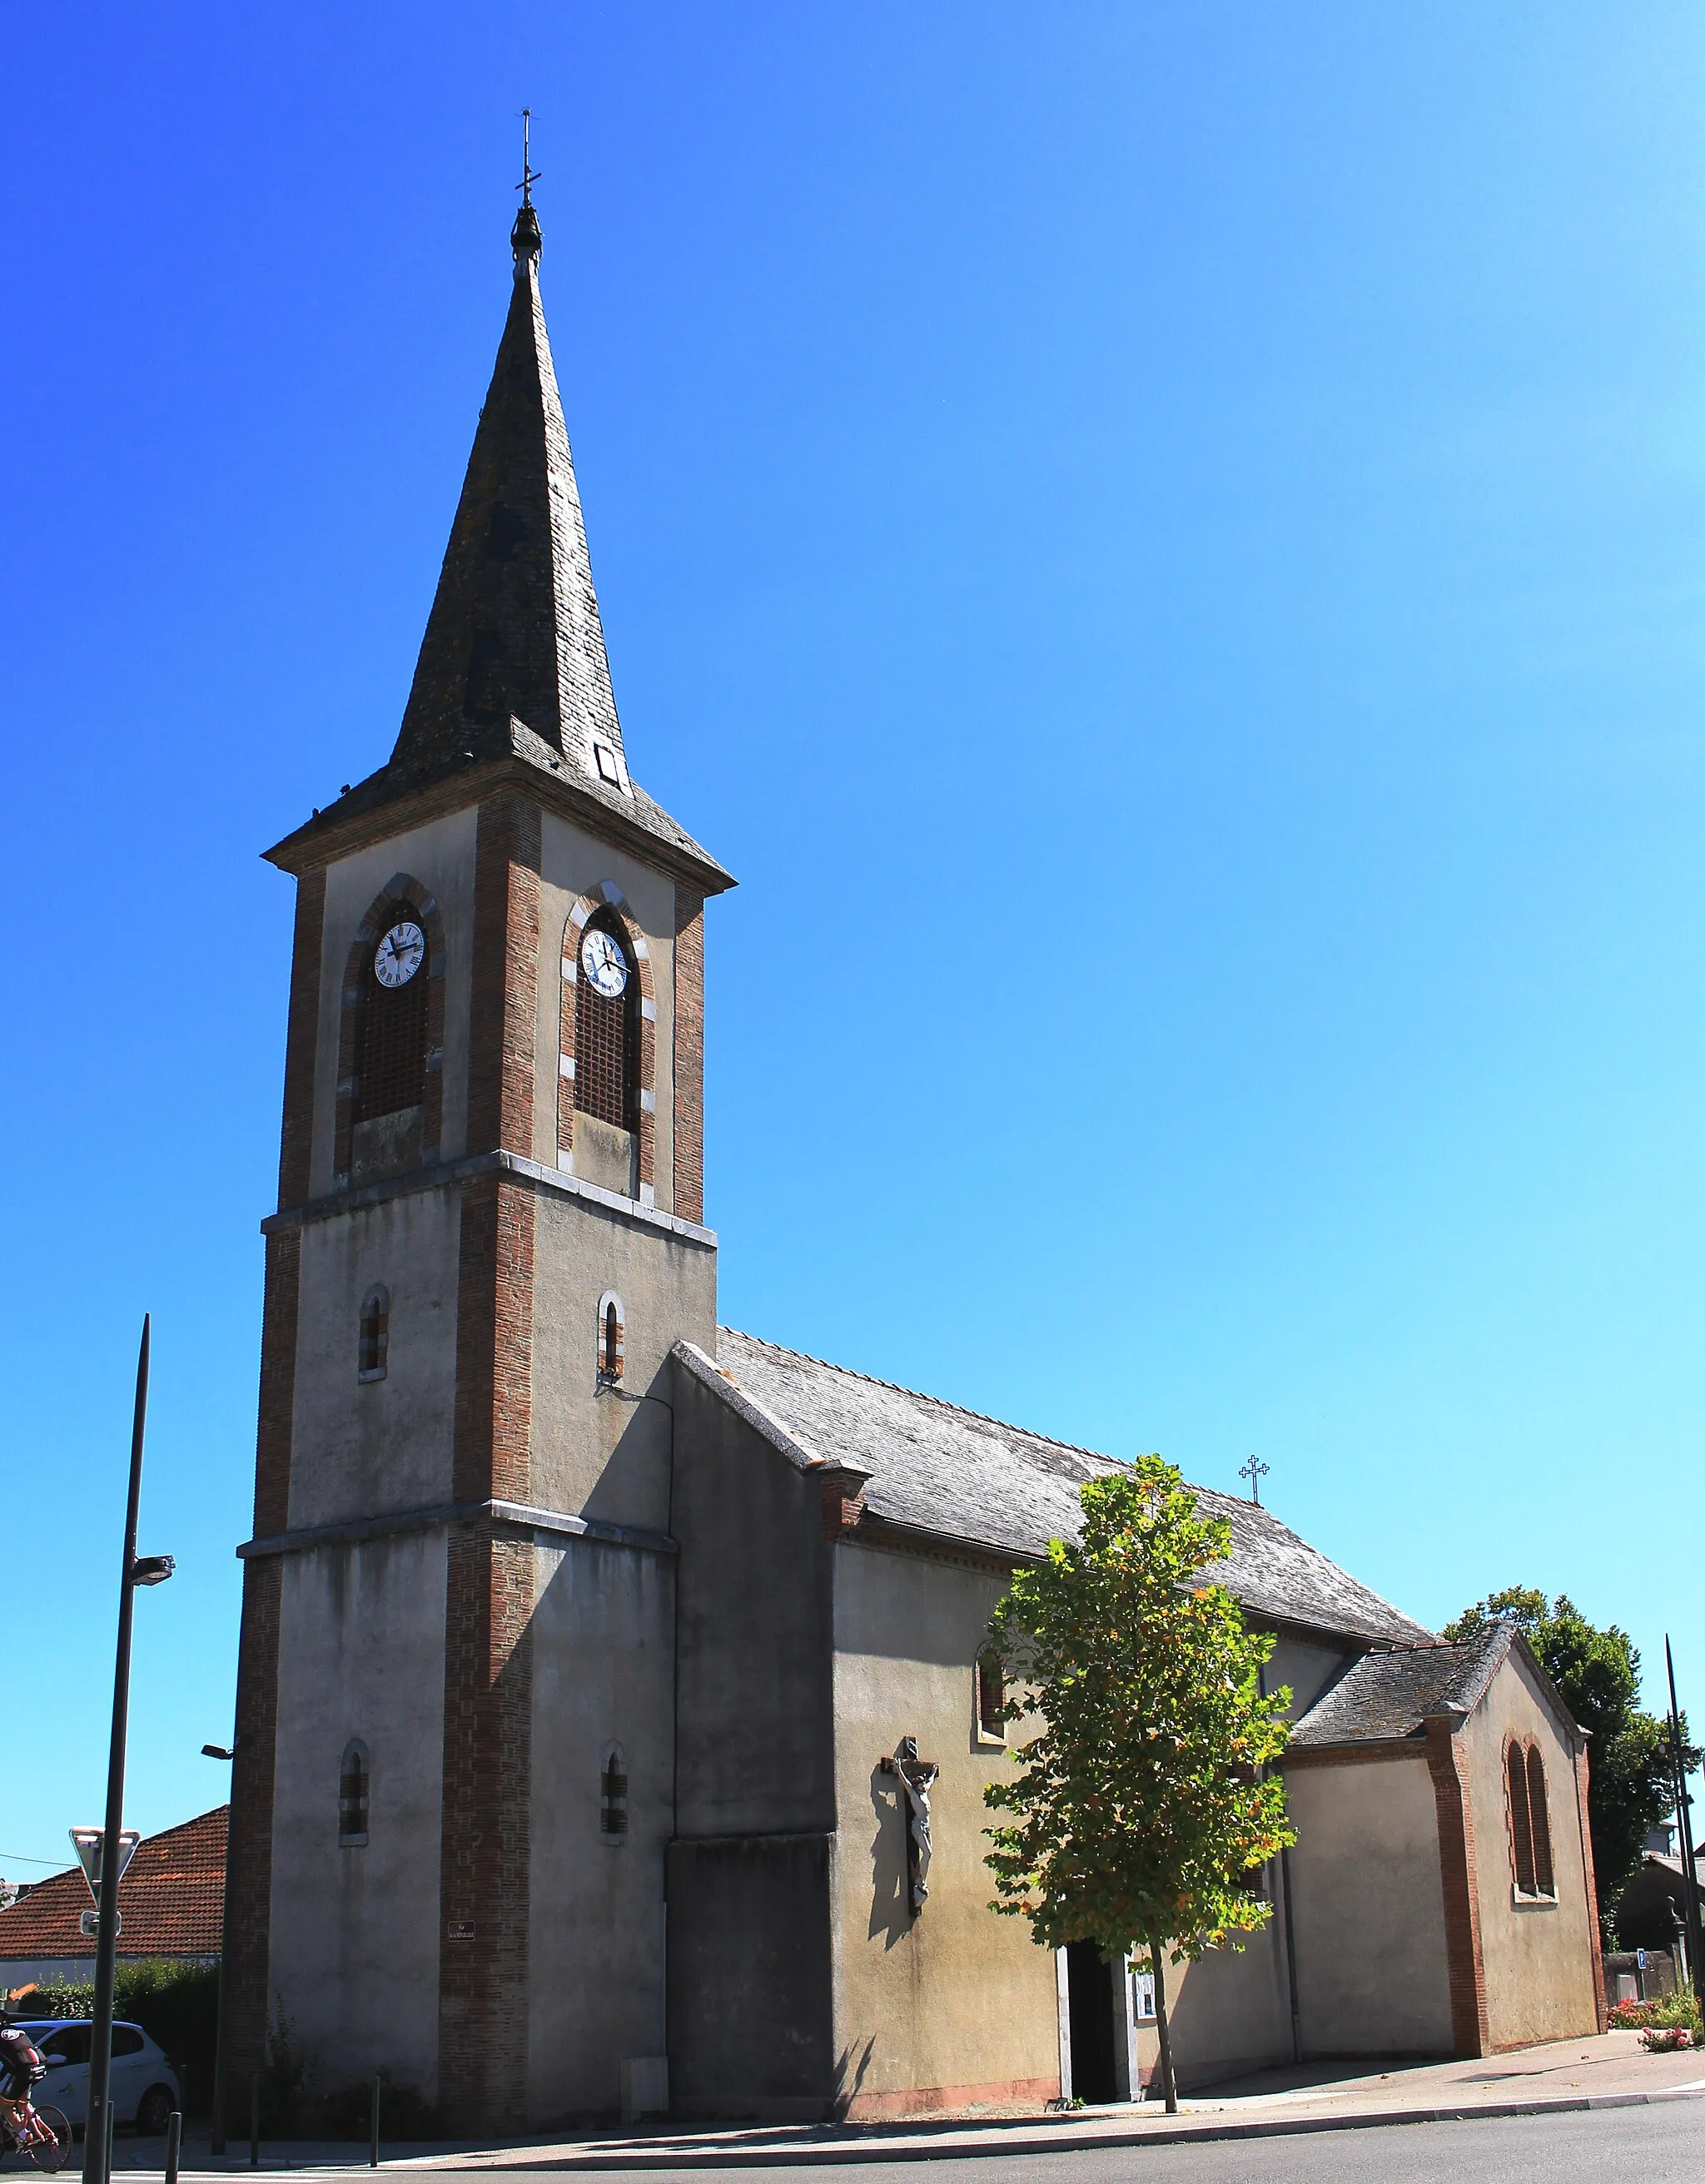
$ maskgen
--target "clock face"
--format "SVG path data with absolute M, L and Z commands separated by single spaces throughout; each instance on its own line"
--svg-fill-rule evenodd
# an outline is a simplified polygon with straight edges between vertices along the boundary
M 629 974 L 626 958 L 614 937 L 605 930 L 595 928 L 586 933 L 581 949 L 581 965 L 583 974 L 598 993 L 608 998 L 616 998 L 624 992 Z
M 403 921 L 393 927 L 380 942 L 374 961 L 375 975 L 382 985 L 395 989 L 406 983 L 418 971 L 425 957 L 425 939 L 421 928 L 411 921 Z

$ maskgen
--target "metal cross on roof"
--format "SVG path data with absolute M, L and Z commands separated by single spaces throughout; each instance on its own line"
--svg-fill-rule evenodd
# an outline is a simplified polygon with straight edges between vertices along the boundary
M 521 113 L 523 122 L 523 176 L 521 181 L 515 187 L 522 193 L 524 206 L 531 206 L 531 183 L 543 177 L 530 167 L 530 109 L 523 109 Z
M 1240 1468 L 1238 1475 L 1249 1479 L 1251 1485 L 1251 1498 L 1259 1507 L 1261 1501 L 1259 1485 L 1260 1479 L 1269 1473 L 1271 1468 L 1251 1451 L 1247 1463 Z

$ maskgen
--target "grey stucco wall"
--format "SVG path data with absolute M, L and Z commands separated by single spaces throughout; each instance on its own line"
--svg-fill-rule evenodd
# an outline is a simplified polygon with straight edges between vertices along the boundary
M 535 1504 L 612 1523 L 666 1529 L 669 1520 L 671 1346 L 683 1338 L 714 1350 L 716 1301 L 716 1251 L 622 1212 L 541 1190 L 535 1201 L 532 1492 Z M 618 1390 L 600 1387 L 598 1378 L 598 1301 L 609 1290 L 621 1296 L 625 1325 L 624 1375 Z
M 678 1543 L 677 1830 L 669 1864 L 670 2048 L 673 2096 L 683 2113 L 822 2115 L 834 2096 L 827 1874 L 833 1819 L 829 1549 L 822 1542 L 819 1488 L 685 1370 L 672 1374 L 677 1434 L 673 1530 Z
M 1528 1663 L 1517 1648 L 1505 1660 L 1474 1713 L 1459 1733 L 1465 1741 L 1475 1830 L 1477 1878 L 1490 2042 L 1495 2049 L 1596 2031 L 1592 1922 L 1586 1894 L 1584 1852 L 1568 1740 Z M 1555 1903 L 1516 1902 L 1504 1760 L 1505 1746 L 1512 1736 L 1539 1741 L 1545 1767 L 1556 1886 Z
M 532 1780 L 530 1871 L 529 2122 L 542 2126 L 568 2114 L 613 2112 L 618 2103 L 621 2059 L 666 2053 L 664 1853 L 671 1832 L 673 1557 L 582 1539 L 537 1547 L 537 1602 L 532 1620 Z M 599 1771 L 610 1745 L 620 1745 L 628 1778 L 628 1831 L 615 1838 L 599 1830 Z
M 682 2114 L 817 2118 L 830 2112 L 834 2075 L 828 1952 L 830 1834 L 766 1834 L 676 1841 L 669 1852 L 671 2105 Z
M 1356 1764 L 1293 1765 L 1286 1770 L 1288 1801 L 1299 1839 L 1290 1855 L 1303 2051 L 1310 2055 L 1449 2054 L 1452 2036 L 1436 1808 L 1424 1748 L 1396 1759 L 1372 1758 Z
M 436 2083 L 446 1545 L 443 1533 L 430 1531 L 284 1557 L 272 1858 L 270 1987 L 316 2064 L 321 2089 L 332 2091 L 385 2069 L 431 2098 Z M 370 1841 L 359 1848 L 338 1844 L 338 1772 L 349 1739 L 365 1741 L 370 1753 Z
M 982 1738 L 976 1722 L 974 1663 L 1006 1575 L 972 1565 L 850 1543 L 833 1551 L 837 1825 L 834 1874 L 835 2048 L 842 2093 L 854 2113 L 879 2111 L 883 2097 L 923 2090 L 967 2098 L 1040 2099 L 1058 2089 L 1058 2001 L 1055 1958 L 1033 1942 L 1027 1921 L 992 1912 L 983 1786 L 1011 1769 L 1001 1747 Z M 878 1764 L 909 1734 L 941 1770 L 932 1796 L 933 1849 L 928 1904 L 914 1921 L 905 1903 L 905 1819 L 895 1781 Z
M 289 1521 L 295 1529 L 430 1507 L 451 1499 L 460 1192 L 439 1190 L 415 1194 L 307 1226 L 304 1232 L 295 1379 Z M 363 1300 L 374 1283 L 383 1283 L 390 1295 L 388 1364 L 384 1379 L 358 1379 L 359 1319 Z
M 685 1838 L 827 1831 L 834 1826 L 829 1571 L 833 1551 L 823 1545 L 818 1483 L 801 1474 L 683 1368 L 671 1375 L 677 1438 L 673 1524 L 679 1555 L 679 1710 L 677 1830 Z

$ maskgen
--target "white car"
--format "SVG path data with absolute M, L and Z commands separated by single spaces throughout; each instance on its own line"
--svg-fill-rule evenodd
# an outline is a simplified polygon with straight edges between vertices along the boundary
M 113 2027 L 111 2090 L 115 2124 L 133 2126 L 142 2136 L 164 2135 L 170 2113 L 182 2106 L 179 2076 L 157 2043 L 136 2024 L 115 2023 Z M 48 2065 L 46 2077 L 31 2090 L 32 2101 L 59 2109 L 74 2128 L 82 2128 L 87 2119 L 92 2026 L 88 2020 L 25 2020 L 21 2026 Z

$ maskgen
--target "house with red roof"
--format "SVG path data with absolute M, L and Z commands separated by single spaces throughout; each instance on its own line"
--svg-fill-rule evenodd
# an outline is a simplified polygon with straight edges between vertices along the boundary
M 162 1958 L 192 1963 L 215 1964 L 220 1952 L 229 1807 L 223 1806 L 141 1841 L 120 1884 L 120 1961 Z M 93 1980 L 96 1938 L 82 1930 L 83 1916 L 92 1906 L 82 1871 L 75 1867 L 20 1891 L 17 1900 L 0 1912 L 0 1994 L 35 1983 Z

